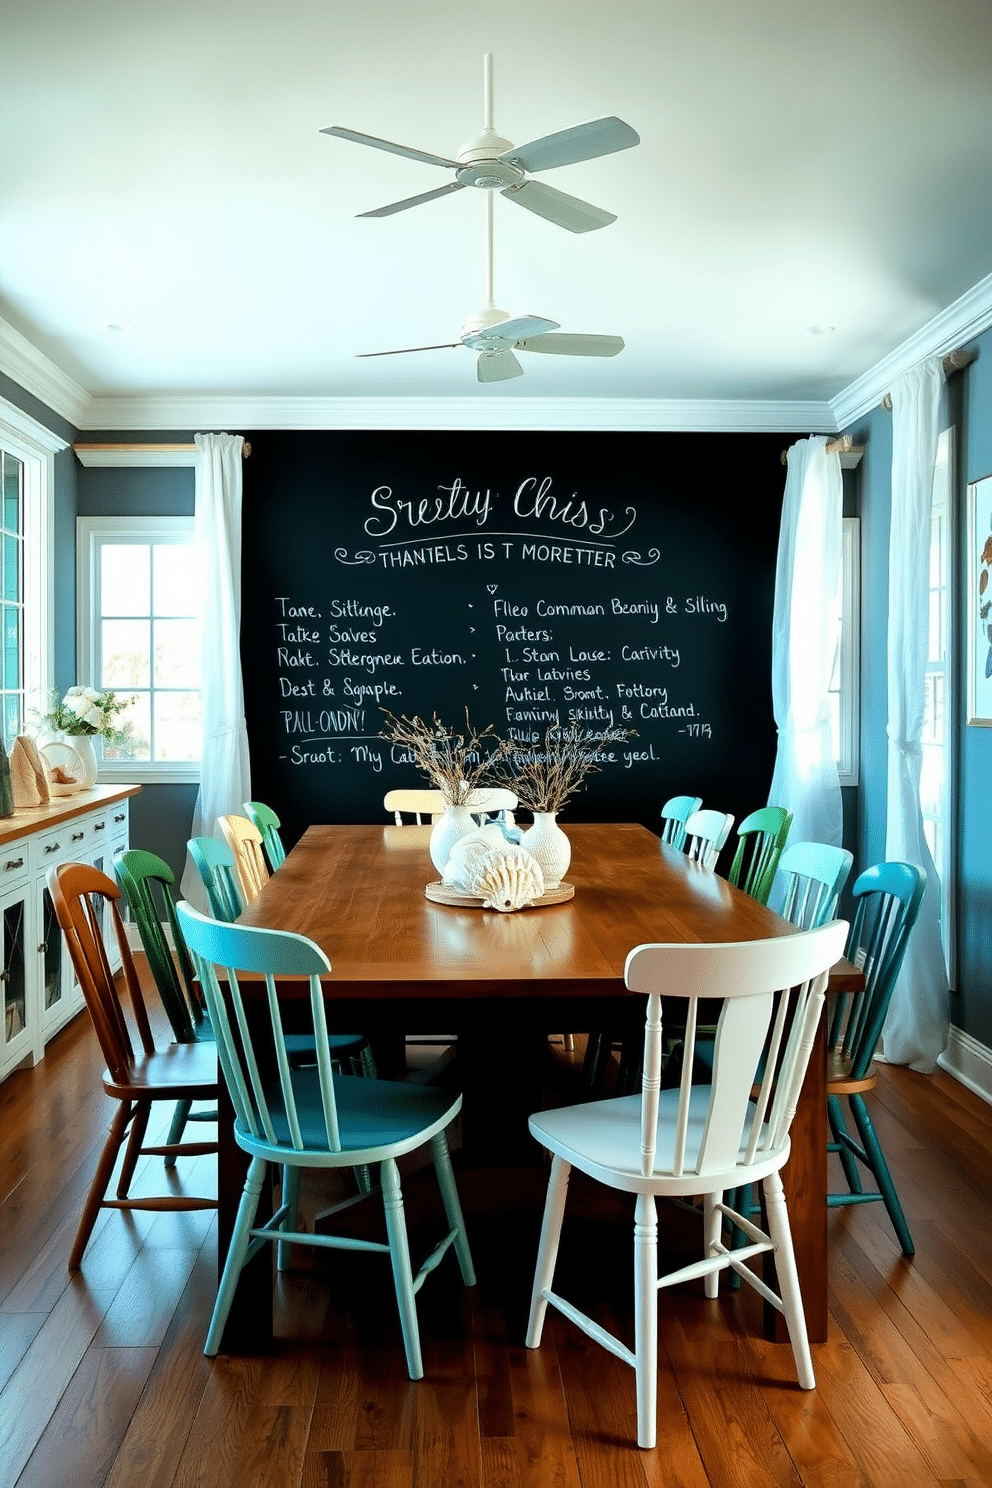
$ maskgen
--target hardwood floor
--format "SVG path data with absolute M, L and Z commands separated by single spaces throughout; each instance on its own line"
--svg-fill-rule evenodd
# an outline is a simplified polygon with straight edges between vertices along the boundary
M 53 1042 L 43 1064 L 0 1085 L 0 1488 L 410 1488 L 779 1488 L 987 1488 L 992 1476 L 992 1109 L 948 1077 L 885 1068 L 873 1109 L 918 1248 L 914 1262 L 902 1259 L 880 1204 L 831 1213 L 830 1340 L 813 1348 L 817 1390 L 799 1391 L 788 1346 L 763 1341 L 757 1298 L 726 1290 L 715 1305 L 691 1288 L 660 1296 L 659 1447 L 647 1453 L 635 1447 L 632 1371 L 554 1316 L 539 1352 L 521 1347 L 544 1181 L 542 1170 L 459 1174 L 480 1283 L 468 1293 L 448 1260 L 429 1278 L 419 1297 L 426 1377 L 415 1385 L 406 1378 L 387 1265 L 381 1257 L 333 1255 L 279 1280 L 276 1348 L 266 1357 L 201 1357 L 216 1284 L 213 1214 L 102 1214 L 78 1276 L 68 1276 L 65 1259 L 112 1106 L 99 1087 L 101 1060 L 85 1014 Z M 604 1323 L 626 1329 L 630 1315 L 630 1225 L 612 1223 L 593 1193 L 577 1184 L 563 1264 Z M 434 1216 L 432 1188 L 414 1175 L 406 1186 L 413 1235 Z M 692 1248 L 694 1220 L 674 1209 L 662 1217 L 672 1248 Z M 180 1164 L 178 1180 L 203 1193 L 213 1158 Z

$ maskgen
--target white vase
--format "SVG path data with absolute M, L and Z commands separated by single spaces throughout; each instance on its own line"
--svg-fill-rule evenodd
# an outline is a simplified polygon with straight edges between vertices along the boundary
M 555 812 L 533 812 L 533 825 L 522 833 L 522 846 L 535 858 L 542 870 L 546 890 L 557 888 L 569 867 L 571 855 L 571 844 L 566 834 L 557 824 Z
M 98 765 L 96 749 L 96 736 L 84 735 L 69 735 L 67 741 L 75 751 L 82 762 L 84 769 L 83 777 L 80 783 L 81 788 L 88 789 L 96 785 Z
M 477 824 L 468 806 L 457 806 L 448 804 L 433 826 L 429 848 L 431 859 L 439 874 L 443 876 L 453 846 L 462 837 L 476 830 Z

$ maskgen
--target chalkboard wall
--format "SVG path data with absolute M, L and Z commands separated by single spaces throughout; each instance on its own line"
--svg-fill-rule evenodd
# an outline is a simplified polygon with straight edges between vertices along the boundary
M 637 731 L 570 802 L 562 820 L 637 820 L 657 830 L 659 808 L 670 794 L 691 793 L 739 818 L 765 802 L 776 750 L 770 691 L 770 635 L 776 550 L 784 476 L 779 454 L 790 436 L 489 432 L 251 433 L 244 488 L 242 652 L 254 795 L 276 809 L 291 844 L 310 823 L 384 821 L 382 794 L 393 786 L 427 784 L 402 753 L 381 738 L 382 709 L 459 724 L 468 706 L 473 724 L 522 741 L 540 736 L 552 720 L 597 731 L 619 725 Z

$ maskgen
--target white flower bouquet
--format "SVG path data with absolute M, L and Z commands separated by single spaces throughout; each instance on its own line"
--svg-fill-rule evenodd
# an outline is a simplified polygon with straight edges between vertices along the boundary
M 108 741 L 118 743 L 123 739 L 123 731 L 115 720 L 134 699 L 120 698 L 112 690 L 101 693 L 92 688 L 75 686 L 70 688 L 61 700 L 53 691 L 49 711 L 39 719 L 38 726 L 40 731 L 76 736 L 98 736 Z

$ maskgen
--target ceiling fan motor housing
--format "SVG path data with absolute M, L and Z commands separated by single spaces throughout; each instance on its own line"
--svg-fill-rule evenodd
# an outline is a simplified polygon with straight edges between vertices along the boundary
M 510 186 L 517 185 L 524 181 L 525 172 L 517 166 L 499 158 L 503 153 L 512 150 L 512 142 L 498 135 L 493 129 L 486 129 L 476 138 L 460 148 L 455 158 L 460 163 L 455 176 L 461 185 L 486 190 L 503 190 Z

